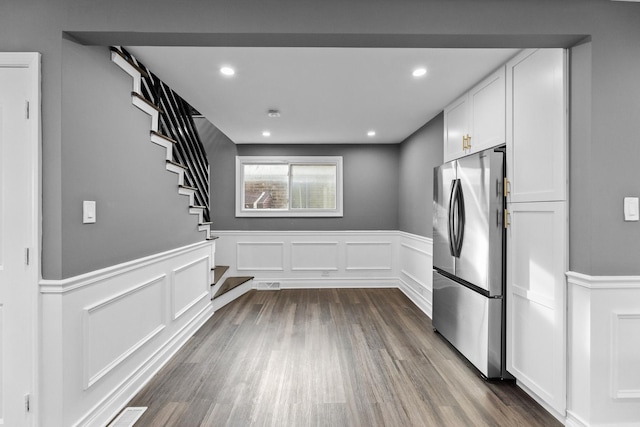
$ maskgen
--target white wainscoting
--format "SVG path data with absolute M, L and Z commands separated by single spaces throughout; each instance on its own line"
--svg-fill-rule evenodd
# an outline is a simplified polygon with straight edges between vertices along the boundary
M 229 275 L 254 275 L 253 285 L 259 289 L 269 287 L 292 288 L 372 287 L 397 287 L 397 261 L 394 254 L 398 239 L 398 231 L 213 231 L 218 236 L 216 258 L 217 264 L 230 266 Z
M 107 423 L 213 313 L 209 295 L 210 277 L 216 243 L 207 241 L 63 280 L 42 280 L 40 284 L 42 319 L 41 425 L 58 425 L 99 426 Z
M 640 426 L 640 276 L 627 277 L 591 276 L 573 272 L 567 273 L 569 290 L 568 309 L 568 405 L 566 425 L 577 427 L 594 426 Z
M 427 315 L 431 316 L 432 256 L 432 239 L 397 231 L 213 231 L 218 237 L 216 248 L 216 260 L 218 264 L 230 266 L 229 275 L 254 275 L 254 286 L 259 289 L 285 288 L 388 287 L 398 287 Z
M 433 269 L 432 246 L 432 239 L 405 233 L 400 233 L 399 251 L 400 263 L 400 289 L 425 313 L 431 318 L 432 316 L 432 287 Z

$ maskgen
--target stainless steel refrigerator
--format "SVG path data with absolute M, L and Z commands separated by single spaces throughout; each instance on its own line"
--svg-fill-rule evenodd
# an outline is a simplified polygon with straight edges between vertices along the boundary
M 511 378 L 505 368 L 505 265 L 506 243 L 504 227 L 505 201 L 504 193 L 505 159 L 504 147 L 467 156 L 442 165 L 434 169 L 433 260 L 433 328 L 445 338 L 487 378 Z

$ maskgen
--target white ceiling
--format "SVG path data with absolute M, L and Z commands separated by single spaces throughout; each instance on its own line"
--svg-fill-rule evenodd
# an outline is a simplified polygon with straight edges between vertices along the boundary
M 399 143 L 439 113 L 446 105 L 517 53 L 517 49 L 358 48 L 208 47 L 138 47 L 127 49 L 237 144 L 254 143 Z M 233 77 L 223 76 L 218 70 L 223 66 L 232 66 L 237 71 Z M 412 71 L 419 66 L 428 68 L 426 76 L 419 78 L 412 77 Z M 271 109 L 280 110 L 281 118 L 269 118 L 266 113 Z M 368 130 L 375 130 L 376 137 L 367 137 Z M 262 137 L 263 130 L 271 131 L 271 137 Z

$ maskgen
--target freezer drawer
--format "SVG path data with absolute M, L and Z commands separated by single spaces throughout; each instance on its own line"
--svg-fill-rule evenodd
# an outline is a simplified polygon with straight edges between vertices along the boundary
M 503 306 L 501 298 L 488 298 L 434 271 L 433 278 L 433 327 L 445 338 L 481 372 L 486 378 L 499 378 L 503 376 L 502 355 L 503 348 L 502 341 L 502 314 Z

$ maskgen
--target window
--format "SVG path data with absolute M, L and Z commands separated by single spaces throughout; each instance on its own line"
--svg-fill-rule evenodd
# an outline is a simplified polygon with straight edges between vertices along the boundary
M 262 157 L 237 156 L 236 161 L 236 216 L 243 217 L 305 217 L 342 216 L 342 157 Z

